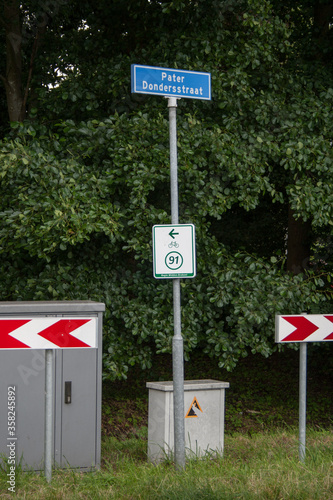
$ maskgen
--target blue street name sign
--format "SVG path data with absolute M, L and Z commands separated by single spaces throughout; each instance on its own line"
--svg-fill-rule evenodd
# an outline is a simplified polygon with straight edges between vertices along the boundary
M 187 98 L 205 100 L 211 100 L 211 73 L 206 73 L 166 68 L 154 67 L 138 65 L 133 64 L 131 67 L 131 75 L 132 93 L 137 93 L 159 95 L 170 97 Z

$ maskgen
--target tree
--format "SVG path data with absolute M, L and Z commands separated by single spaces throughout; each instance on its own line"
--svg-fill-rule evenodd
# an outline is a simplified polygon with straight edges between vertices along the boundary
M 172 283 L 152 279 L 151 225 L 169 222 L 169 163 L 167 111 L 164 98 L 130 95 L 130 66 L 131 62 L 212 72 L 213 102 L 179 101 L 178 112 L 180 220 L 196 224 L 198 276 L 182 283 L 182 318 L 186 357 L 196 348 L 202 349 L 221 365 L 231 370 L 240 358 L 250 351 L 268 355 L 274 350 L 274 314 L 320 311 L 330 299 L 330 279 L 332 271 L 332 145 L 331 100 L 332 65 L 327 55 L 331 49 L 330 10 L 323 7 L 328 17 L 319 30 L 312 27 L 317 5 L 305 0 L 295 3 L 248 0 L 173 2 L 134 0 L 130 2 L 64 2 L 53 2 L 42 26 L 38 26 L 40 3 L 2 2 L 20 7 L 22 38 L 25 30 L 32 35 L 21 47 L 21 80 L 29 84 L 19 86 L 25 113 L 13 123 L 10 132 L 4 123 L 0 155 L 1 200 L 0 209 L 3 222 L 0 232 L 1 270 L 0 294 L 3 300 L 32 299 L 96 299 L 106 302 L 104 341 L 104 375 L 111 378 L 125 376 L 130 365 L 150 366 L 153 352 L 170 351 L 172 335 Z M 2 40 L 10 26 L 7 15 Z

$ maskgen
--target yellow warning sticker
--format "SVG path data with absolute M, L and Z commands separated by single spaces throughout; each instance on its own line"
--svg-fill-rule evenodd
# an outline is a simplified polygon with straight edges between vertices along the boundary
M 186 418 L 194 418 L 198 417 L 198 415 L 199 411 L 203 413 L 203 412 L 198 402 L 196 397 L 195 396 L 188 411 L 185 417 Z

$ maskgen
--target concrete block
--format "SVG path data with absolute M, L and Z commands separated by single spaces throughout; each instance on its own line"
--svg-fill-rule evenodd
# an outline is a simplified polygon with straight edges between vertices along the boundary
M 224 445 L 225 388 L 229 388 L 229 383 L 213 380 L 192 380 L 184 382 L 185 434 L 186 457 L 196 456 L 201 457 L 207 454 L 222 454 Z M 149 390 L 148 427 L 148 461 L 156 463 L 168 457 L 172 458 L 174 447 L 173 385 L 172 381 L 164 382 L 147 382 L 146 386 Z

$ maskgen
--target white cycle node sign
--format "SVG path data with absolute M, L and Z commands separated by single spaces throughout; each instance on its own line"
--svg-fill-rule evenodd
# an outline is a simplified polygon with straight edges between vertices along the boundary
M 195 277 L 196 273 L 195 244 L 195 226 L 192 224 L 176 224 L 174 225 L 157 225 L 153 226 L 153 267 L 154 277 L 159 279 L 172 278 L 190 278 Z

